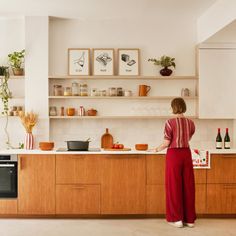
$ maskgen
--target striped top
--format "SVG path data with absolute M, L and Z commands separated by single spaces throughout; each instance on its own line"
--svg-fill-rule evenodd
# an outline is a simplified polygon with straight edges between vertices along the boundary
M 195 131 L 195 126 L 193 121 L 187 118 L 183 117 L 176 117 L 178 118 L 173 118 L 166 121 L 165 125 L 164 134 L 164 138 L 165 140 L 169 140 L 170 142 L 169 148 L 188 148 L 189 146 L 189 142 L 191 138 Z

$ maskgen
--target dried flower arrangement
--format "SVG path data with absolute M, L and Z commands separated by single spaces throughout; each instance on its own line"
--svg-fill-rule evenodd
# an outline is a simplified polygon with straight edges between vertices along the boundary
M 32 133 L 32 130 L 35 125 L 36 125 L 37 121 L 37 114 L 33 113 L 34 112 L 26 113 L 23 112 L 19 114 L 19 116 L 21 120 L 21 122 L 25 128 L 26 132 L 28 133 Z

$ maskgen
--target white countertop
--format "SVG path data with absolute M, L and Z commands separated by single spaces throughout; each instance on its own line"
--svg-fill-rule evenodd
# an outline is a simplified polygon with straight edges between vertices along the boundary
M 54 150 L 50 151 L 44 151 L 37 149 L 33 150 L 17 149 L 10 149 L 6 150 L 0 150 L 0 155 L 9 154 L 55 154 L 88 154 L 113 154 L 146 154 L 144 155 L 153 154 L 165 154 L 166 152 L 166 150 L 164 150 L 160 152 L 139 151 L 135 150 L 127 151 L 118 151 L 120 150 L 114 151 L 103 151 L 105 150 L 99 151 L 88 151 L 90 152 L 84 151 L 58 151 Z M 236 149 L 208 149 L 207 152 L 208 150 L 210 154 L 236 154 Z

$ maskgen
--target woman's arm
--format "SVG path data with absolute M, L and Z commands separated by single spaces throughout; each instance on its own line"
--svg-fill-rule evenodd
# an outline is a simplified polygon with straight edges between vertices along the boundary
M 156 148 L 156 152 L 159 152 L 167 148 L 170 144 L 170 140 L 168 140 L 164 139 L 163 143 Z

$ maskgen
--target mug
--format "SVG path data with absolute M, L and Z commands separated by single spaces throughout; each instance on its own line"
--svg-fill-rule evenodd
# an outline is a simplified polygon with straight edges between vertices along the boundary
M 148 92 L 151 90 L 151 86 L 145 85 L 139 85 L 139 96 L 147 96 Z

